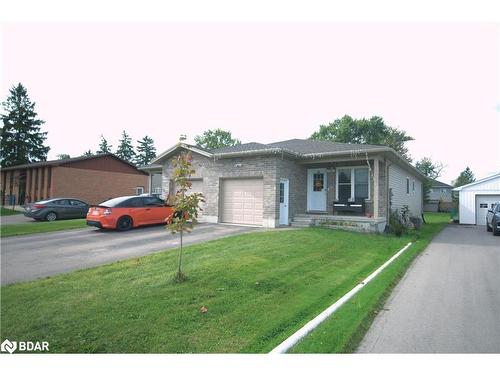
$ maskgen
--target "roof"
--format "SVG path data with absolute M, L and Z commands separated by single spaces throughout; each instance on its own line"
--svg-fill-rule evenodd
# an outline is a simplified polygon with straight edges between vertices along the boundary
M 0 168 L 3 170 L 11 170 L 32 168 L 48 166 L 57 166 L 87 160 L 104 157 L 110 156 L 114 158 L 135 168 L 137 168 L 135 165 L 111 153 L 103 153 L 95 155 L 75 157 L 71 158 L 36 162 Z
M 432 184 L 432 187 L 443 188 L 452 188 L 454 187 L 450 185 L 439 181 L 437 180 L 431 180 Z
M 169 149 L 152 161 L 152 164 L 140 168 L 145 170 L 152 169 L 156 169 L 158 164 L 165 158 L 172 154 L 181 148 L 198 153 L 207 157 L 222 158 L 236 157 L 254 155 L 277 154 L 286 154 L 296 159 L 300 159 L 317 158 L 330 156 L 347 155 L 351 156 L 360 152 L 365 153 L 387 152 L 404 167 L 409 169 L 422 178 L 426 178 L 423 174 L 412 165 L 402 158 L 398 153 L 388 146 L 363 144 L 357 144 L 341 143 L 308 139 L 291 139 L 283 141 L 265 144 L 253 142 L 235 145 L 218 149 L 208 150 L 201 147 L 183 143 L 179 143 Z
M 460 191 L 466 188 L 476 185 L 498 178 L 500 178 L 500 173 L 498 173 L 487 177 L 473 182 L 453 189 L 451 190 L 455 191 Z

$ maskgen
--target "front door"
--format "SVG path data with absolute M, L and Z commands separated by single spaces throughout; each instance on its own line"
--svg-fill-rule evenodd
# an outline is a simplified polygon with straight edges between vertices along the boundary
M 307 192 L 307 207 L 308 211 L 326 211 L 327 209 L 326 201 L 327 197 L 327 190 L 326 169 L 322 168 L 317 168 L 313 169 L 308 169 Z
M 279 192 L 280 209 L 279 224 L 282 225 L 289 225 L 289 213 L 288 209 L 289 201 L 289 179 L 280 179 Z

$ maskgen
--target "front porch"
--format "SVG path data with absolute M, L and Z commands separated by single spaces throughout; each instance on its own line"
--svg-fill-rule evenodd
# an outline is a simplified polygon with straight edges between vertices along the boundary
M 362 216 L 345 216 L 325 214 L 316 214 L 308 213 L 306 214 L 299 214 L 295 215 L 291 223 L 291 227 L 307 227 L 318 226 L 336 229 L 341 229 L 353 231 L 382 233 L 385 229 L 388 220 L 384 217 L 377 218 Z

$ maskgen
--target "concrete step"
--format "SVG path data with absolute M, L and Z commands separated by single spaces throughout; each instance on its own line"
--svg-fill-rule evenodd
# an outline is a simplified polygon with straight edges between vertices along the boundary
M 311 223 L 299 222 L 292 221 L 291 223 L 291 227 L 302 228 L 304 228 L 311 227 Z

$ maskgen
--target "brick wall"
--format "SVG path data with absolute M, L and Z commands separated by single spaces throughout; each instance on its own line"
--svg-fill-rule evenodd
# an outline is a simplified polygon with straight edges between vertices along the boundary
M 60 166 L 52 168 L 51 197 L 72 197 L 81 199 L 90 204 L 97 204 L 111 197 L 134 195 L 136 186 L 143 186 L 146 192 L 148 187 L 148 176 L 141 174 L 135 174 L 85 169 L 69 168 Z

